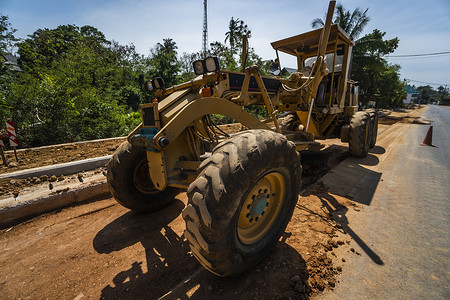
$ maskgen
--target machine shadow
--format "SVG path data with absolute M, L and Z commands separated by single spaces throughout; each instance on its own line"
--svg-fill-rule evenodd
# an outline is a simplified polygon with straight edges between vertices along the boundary
M 242 299 L 308 299 L 309 283 L 309 278 L 306 261 L 303 258 L 295 249 L 280 240 L 274 248 L 271 254 L 258 265 L 254 268 L 246 272 L 235 278 L 225 278 L 219 277 L 203 269 L 189 280 L 184 282 L 183 285 L 169 293 L 162 299 L 231 299 L 235 298 Z M 293 273 L 297 278 L 297 283 L 291 280 Z
M 349 157 L 344 161 L 338 167 L 331 170 L 330 173 L 334 179 L 333 180 L 327 180 L 327 176 L 320 179 L 329 189 L 330 193 L 349 198 L 355 202 L 368 206 L 370 205 L 381 178 L 382 173 L 369 169 L 377 166 L 380 162 L 378 155 L 385 153 L 385 148 L 378 146 L 376 146 L 370 150 L 368 155 L 362 158 L 356 157 Z M 335 180 L 337 177 L 340 180 Z
M 116 251 L 126 251 L 126 248 L 139 244 L 143 246 L 145 253 L 145 262 L 139 261 L 144 255 L 139 255 L 129 268 L 118 273 L 112 278 L 113 283 L 103 288 L 100 299 L 155 299 L 164 294 L 184 277 L 198 267 L 197 261 L 188 254 L 190 246 L 167 225 L 178 217 L 184 207 L 184 203 L 177 199 L 174 203 L 159 211 L 148 214 L 141 214 L 129 212 L 121 216 L 106 226 L 98 232 L 93 241 L 93 247 L 99 254 L 108 254 L 115 263 L 120 264 L 113 259 Z M 135 251 L 130 253 L 136 255 Z
M 348 208 L 338 202 L 336 198 L 332 195 L 328 193 L 317 193 L 316 195 L 320 200 L 324 208 L 328 211 L 330 216 L 338 225 L 338 229 L 348 234 L 363 250 L 372 260 L 375 263 L 379 265 L 384 265 L 384 263 L 380 256 L 373 251 L 358 235 L 356 232 L 351 229 L 346 213 L 348 212 Z
M 327 211 L 329 215 L 338 225 L 338 230 L 342 231 L 350 235 L 352 238 L 374 262 L 379 265 L 384 265 L 383 260 L 360 238 L 356 232 L 352 230 L 346 215 L 348 208 L 337 200 L 334 195 L 342 196 L 354 202 L 369 206 L 371 203 L 379 182 L 380 182 L 382 173 L 370 169 L 365 166 L 374 167 L 380 163 L 380 159 L 375 154 L 383 154 L 387 151 L 378 145 L 371 149 L 366 157 L 362 158 L 350 157 L 342 162 L 341 167 L 336 168 L 331 171 L 333 174 L 331 179 L 326 176 L 317 182 L 319 189 L 312 189 L 308 193 L 308 189 L 304 191 L 305 195 L 309 194 L 317 196 L 322 203 L 322 207 Z
M 236 296 L 235 291 L 247 298 L 252 298 L 259 294 L 264 299 L 276 299 L 282 294 L 292 298 L 297 298 L 300 294 L 295 288 L 295 283 L 290 280 L 293 272 L 298 276 L 304 291 L 308 290 L 308 275 L 306 269 L 306 263 L 300 254 L 294 249 L 282 241 L 278 242 L 271 254 L 261 263 L 253 269 L 241 275 L 237 278 L 221 278 L 205 270 L 191 254 L 187 241 L 175 233 L 168 224 L 178 217 L 184 206 L 182 201 L 177 200 L 174 204 L 160 211 L 150 214 L 140 214 L 129 212 L 121 216 L 100 230 L 94 238 L 93 247 L 99 254 L 107 254 L 113 262 L 120 264 L 115 258 L 115 251 L 126 251 L 137 244 L 143 246 L 145 253 L 145 261 L 140 261 L 144 255 L 136 255 L 136 251 L 129 251 L 136 257 L 130 265 L 112 276 L 112 283 L 102 288 L 100 299 L 156 299 L 160 298 L 167 299 L 229 299 Z M 291 285 L 287 293 L 281 289 L 287 282 Z M 302 293 L 303 300 L 307 298 L 306 293 Z M 280 269 L 284 270 L 280 276 Z

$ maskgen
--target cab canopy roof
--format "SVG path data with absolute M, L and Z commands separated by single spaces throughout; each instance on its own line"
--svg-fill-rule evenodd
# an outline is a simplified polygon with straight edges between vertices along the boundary
M 321 33 L 323 28 L 311 31 L 295 36 L 281 40 L 270 43 L 274 49 L 284 52 L 291 55 L 297 56 L 301 54 L 307 57 L 317 55 L 318 47 L 319 42 Z M 327 53 L 334 51 L 336 45 L 345 44 L 349 46 L 354 46 L 354 42 L 342 28 L 337 24 L 331 25 L 329 39 L 327 47 Z

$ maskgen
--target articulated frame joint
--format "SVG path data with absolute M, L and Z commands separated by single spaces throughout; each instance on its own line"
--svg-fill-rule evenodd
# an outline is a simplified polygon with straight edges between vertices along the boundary
M 170 145 L 170 140 L 165 137 L 160 137 L 156 142 L 154 139 L 155 135 L 160 131 L 156 128 L 142 128 L 139 130 L 139 134 L 132 136 L 131 141 L 132 145 L 139 147 L 144 147 L 148 151 L 159 153 L 162 149 Z

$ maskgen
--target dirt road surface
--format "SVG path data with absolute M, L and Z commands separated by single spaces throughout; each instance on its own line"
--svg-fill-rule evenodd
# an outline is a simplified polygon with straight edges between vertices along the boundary
M 339 174 L 326 182 L 321 180 L 303 190 L 292 219 L 286 231 L 270 256 L 254 269 L 234 279 L 219 278 L 203 269 L 192 255 L 183 234 L 185 224 L 180 215 L 187 201 L 185 193 L 179 194 L 173 204 L 157 213 L 149 214 L 136 214 L 120 206 L 111 198 L 64 209 L 58 212 L 44 215 L 1 231 L 0 240 L 2 247 L 0 254 L 0 293 L 3 299 L 159 299 L 229 299 L 237 296 L 244 299 L 304 299 L 319 295 L 321 291 L 335 288 L 339 283 L 339 274 L 346 270 L 346 263 L 362 255 L 362 250 L 354 250 L 359 238 L 346 223 L 341 222 L 346 215 L 359 213 L 365 204 L 352 199 L 352 189 L 347 193 L 334 193 L 330 191 L 341 182 L 341 178 Z M 373 149 L 378 152 L 382 148 L 387 150 L 396 136 L 391 134 L 406 124 L 380 125 L 380 137 L 386 136 L 383 146 Z M 349 174 L 348 178 L 361 179 L 360 174 Z M 380 157 L 377 163 L 383 163 Z

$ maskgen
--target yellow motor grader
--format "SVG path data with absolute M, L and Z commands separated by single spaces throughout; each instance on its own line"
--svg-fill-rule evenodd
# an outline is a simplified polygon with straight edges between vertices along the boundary
M 193 62 L 193 68 L 198 77 L 191 81 L 171 87 L 165 87 L 162 77 L 147 82 L 156 97 L 155 101 L 141 106 L 142 122 L 116 151 L 108 165 L 107 179 L 111 193 L 120 204 L 134 211 L 151 212 L 168 205 L 181 190 L 187 190 L 188 202 L 182 213 L 187 226 L 184 235 L 189 243 L 193 254 L 206 269 L 220 276 L 235 276 L 254 266 L 266 257 L 285 229 L 291 217 L 300 192 L 302 169 L 299 151 L 317 148 L 317 140 L 340 135 L 341 141 L 349 141 L 349 150 L 353 155 L 364 156 L 375 143 L 377 128 L 377 111 L 358 111 L 358 87 L 356 82 L 349 79 L 353 41 L 337 24 L 330 24 L 336 1 L 330 1 L 325 27 L 271 43 L 278 57 L 280 51 L 296 57 L 299 69 L 287 78 L 261 76 L 257 66 L 243 67 L 243 72 L 221 71 L 217 57 L 211 57 Z M 222 114 L 242 124 L 243 131 L 233 134 L 226 134 L 212 121 L 211 114 Z M 262 121 L 243 109 L 250 105 L 261 105 L 267 110 L 268 118 Z

